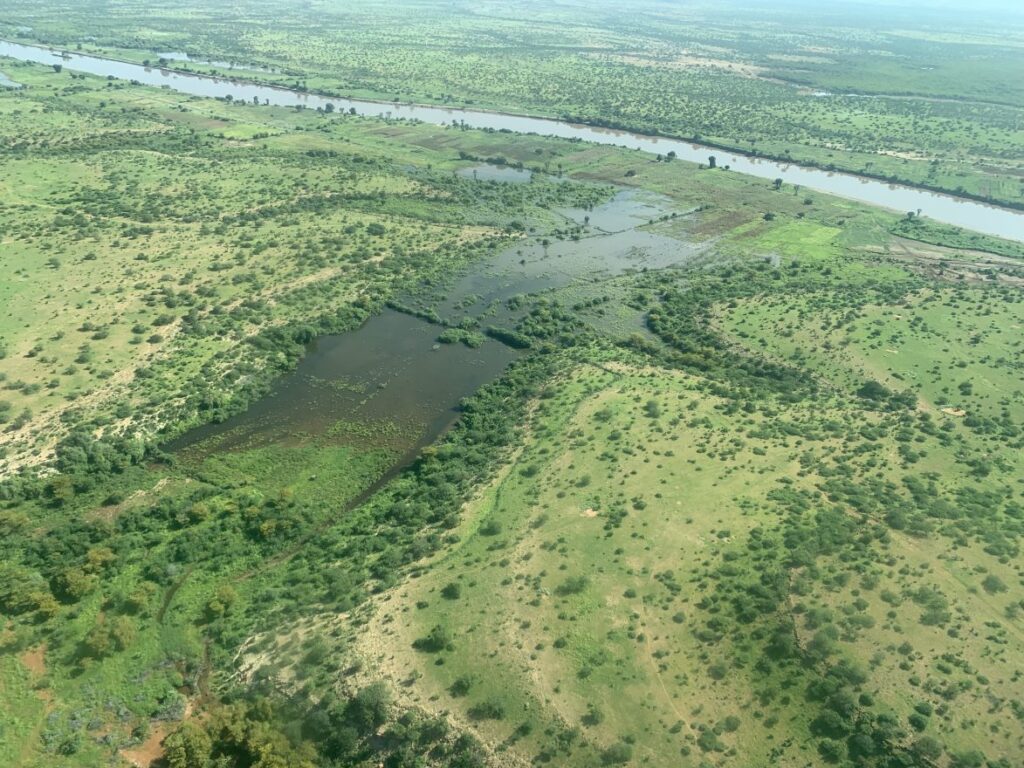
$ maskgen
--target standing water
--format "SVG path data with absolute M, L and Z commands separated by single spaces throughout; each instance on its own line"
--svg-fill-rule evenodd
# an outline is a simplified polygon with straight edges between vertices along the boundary
M 312 437 L 333 434 L 364 449 L 384 448 L 407 462 L 455 421 L 461 400 L 500 376 L 519 353 L 489 338 L 476 347 L 438 342 L 444 326 L 388 309 L 352 332 L 323 337 L 311 343 L 295 371 L 280 378 L 269 395 L 224 422 L 199 427 L 165 446 L 168 451 L 199 460 L 211 453 L 299 443 Z M 438 315 L 452 322 L 473 317 L 481 328 L 493 324 L 508 328 L 515 323 L 516 311 L 509 309 L 505 301 L 517 295 L 562 288 L 576 281 L 609 279 L 635 269 L 675 267 L 692 259 L 704 248 L 637 228 L 667 213 L 668 198 L 629 190 L 588 213 L 570 208 L 562 212 L 570 220 L 590 217 L 590 235 L 578 240 L 557 241 L 548 245 L 527 242 L 507 248 L 480 263 L 459 279 L 437 306 Z
M 162 86 L 198 96 L 233 99 L 262 104 L 340 110 L 361 114 L 420 120 L 432 124 L 466 123 L 474 127 L 554 136 L 622 147 L 665 155 L 673 151 L 678 158 L 696 163 L 706 163 L 710 154 L 719 155 L 719 165 L 729 164 L 732 171 L 767 179 L 782 178 L 792 184 L 902 212 L 919 210 L 933 220 L 1012 240 L 1024 241 L 1024 212 L 1001 208 L 944 194 L 868 179 L 863 177 L 759 159 L 688 142 L 621 131 L 608 130 L 552 119 L 436 107 L 394 104 L 322 96 L 235 80 L 182 73 L 99 57 L 54 50 L 0 40 L 0 56 L 46 64 L 60 64 L 76 71 L 136 81 L 145 85 Z

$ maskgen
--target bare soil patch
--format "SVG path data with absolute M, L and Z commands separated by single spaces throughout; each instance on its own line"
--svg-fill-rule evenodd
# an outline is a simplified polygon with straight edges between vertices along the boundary
M 46 668 L 45 659 L 47 648 L 45 643 L 25 651 L 20 658 L 21 663 L 36 677 L 43 677 L 46 673 Z
M 121 750 L 121 755 L 128 761 L 139 768 L 149 768 L 162 758 L 164 753 L 163 742 L 166 738 L 180 723 L 174 722 L 160 722 L 154 726 L 146 740 L 138 746 Z M 186 705 L 184 716 L 182 722 L 188 719 L 193 713 L 193 705 L 190 700 Z

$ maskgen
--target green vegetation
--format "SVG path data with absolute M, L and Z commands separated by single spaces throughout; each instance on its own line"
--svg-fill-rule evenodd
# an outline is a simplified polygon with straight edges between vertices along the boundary
M 742 756 L 745 766 L 787 762 L 925 765 L 944 754 L 956 765 L 981 752 L 995 765 L 1011 765 L 1023 739 L 1014 705 L 1021 637 L 1020 610 L 1004 585 L 1020 582 L 1021 464 L 1019 333 L 968 343 L 963 322 L 992 317 L 992 327 L 1021 325 L 1024 304 L 1017 288 L 929 285 L 911 272 L 800 247 L 800 240 L 834 239 L 836 231 L 797 222 L 761 235 L 762 242 L 794 244 L 781 266 L 739 265 L 684 278 L 662 275 L 641 280 L 638 290 L 661 296 L 649 309 L 653 329 L 669 344 L 652 359 L 594 346 L 570 352 L 561 376 L 549 384 L 532 416 L 523 450 L 467 508 L 458 546 L 373 608 L 370 627 L 353 634 L 366 669 L 417 682 L 404 692 L 411 704 L 472 713 L 480 703 L 522 716 L 475 726 L 495 742 L 567 765 L 591 765 L 630 752 L 656 765 Z M 931 395 L 937 381 L 951 381 L 948 364 L 979 386 L 948 408 Z M 452 645 L 437 649 L 442 666 L 415 654 L 413 637 L 429 626 L 445 626 Z M 921 291 L 937 297 L 933 314 L 917 320 Z M 899 341 L 878 320 L 880 316 L 899 326 Z M 457 603 L 437 598 L 458 584 Z M 889 355 L 892 343 L 911 354 Z
M 603 197 L 601 190 L 559 184 L 479 185 L 442 169 L 456 165 L 449 154 L 406 145 L 404 157 L 394 157 L 402 127 L 355 119 L 329 121 L 284 110 L 267 110 L 180 97 L 22 64 L 9 68 L 28 88 L 2 94 L 0 140 L 7 149 L 3 186 L 3 265 L 16 277 L 0 286 L 6 311 L 0 321 L 3 448 L 8 472 L 40 461 L 74 430 L 102 429 L 115 434 L 128 416 L 167 438 L 199 422 L 222 418 L 263 392 L 270 377 L 290 367 L 313 336 L 353 328 L 403 281 L 447 273 L 503 239 L 524 220 L 547 221 L 549 208 Z M 403 163 L 426 155 L 426 162 L 411 169 Z M 441 129 L 430 134 L 444 145 Z M 65 451 L 67 462 L 83 458 Z
M 164 66 L 241 76 L 333 94 L 408 102 L 462 105 L 541 114 L 698 140 L 729 149 L 898 180 L 1021 207 L 1024 191 L 1020 180 L 1024 91 L 1015 75 L 1024 65 L 1024 30 L 1019 13 L 1006 6 L 998 13 L 892 5 L 841 6 L 801 2 L 769 5 L 742 2 L 666 6 L 655 2 L 633 2 L 627 10 L 583 0 L 542 8 L 527 0 L 496 8 L 422 0 L 387 4 L 331 0 L 301 6 L 282 0 L 210 10 L 204 3 L 136 3 L 106 14 L 106 2 L 52 2 L 41 8 L 31 0 L 10 0 L 0 33 Z
M 581 142 L 201 99 L 48 67 L 3 62 L 3 71 L 25 88 L 0 91 L 0 297 L 0 765 L 221 767 L 590 765 L 1008 768 L 1024 753 L 1022 541 L 1024 534 L 1024 264 L 1020 245 L 728 172 Z M 325 88 L 361 60 L 370 92 L 384 81 L 361 50 L 380 45 L 391 6 L 353 27 L 343 57 L 329 38 L 341 15 L 312 32 L 302 11 L 269 2 L 243 35 L 194 8 L 120 7 L 124 16 L 94 20 L 89 44 L 136 57 L 177 48 L 272 69 L 308 67 L 307 87 Z M 619 87 L 653 69 L 690 79 L 689 67 L 609 60 L 601 46 L 678 58 L 687 34 L 724 44 L 725 27 L 663 25 L 656 45 L 648 9 L 611 41 L 604 14 L 568 25 L 559 6 L 531 45 L 562 29 L 565 46 L 525 59 L 523 82 L 558 63 L 578 98 L 646 93 Z M 491 73 L 516 46 L 522 21 L 502 22 L 485 58 L 458 43 L 495 17 L 465 15 L 444 48 L 421 51 L 434 73 L 482 60 L 474 86 L 507 96 L 517 84 Z M 864 89 L 893 72 L 883 60 L 855 74 L 821 61 L 802 74 L 817 87 Z M 83 20 L 60 4 L 35 10 L 28 36 L 82 35 Z M 922 40 L 910 22 L 901 34 L 864 31 L 863 45 L 901 44 L 909 59 L 970 38 Z M 411 25 L 390 31 L 398 72 L 412 61 L 407 36 L 451 19 L 425 4 Z M 778 30 L 747 46 L 747 64 L 784 74 Z M 705 62 L 701 77 L 760 89 L 784 87 L 739 69 Z M 529 182 L 473 178 L 481 160 L 532 171 Z M 835 62 L 853 62 L 848 32 L 834 32 Z M 905 87 L 933 97 L 934 79 L 920 74 Z M 1008 137 L 977 128 L 978 136 L 1014 151 Z M 18 25 L 26 6 L 16 1 L 1 24 Z M 992 78 L 991 62 L 975 65 L 975 86 Z M 575 50 L 586 31 L 592 56 Z M 263 79 L 296 75 L 249 69 Z

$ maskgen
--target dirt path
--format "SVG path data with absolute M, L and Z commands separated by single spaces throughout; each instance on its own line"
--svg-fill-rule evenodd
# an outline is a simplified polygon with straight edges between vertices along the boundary
M 665 701 L 669 707 L 680 721 L 686 721 L 683 713 L 678 709 L 657 665 L 658 661 L 654 656 L 654 649 L 652 646 L 649 633 L 645 632 L 644 642 L 646 654 L 645 655 L 647 662 L 664 695 Z M 646 626 L 649 618 L 645 605 L 640 600 L 639 611 Z M 634 581 L 638 590 L 641 586 L 635 579 Z
M 14 765 L 29 765 L 33 755 L 37 755 L 37 749 L 47 720 L 46 716 L 53 709 L 53 696 L 50 690 L 38 687 L 35 691 L 37 698 L 44 704 L 44 714 L 38 720 L 31 731 L 23 741 Z M 45 643 L 22 652 L 19 660 L 29 672 L 35 684 L 47 673 L 46 662 L 47 647 Z
M 181 588 L 193 570 L 190 566 L 176 583 L 174 583 L 167 591 L 156 616 L 157 623 L 162 624 L 164 620 L 165 614 L 178 590 Z
M 190 700 L 186 705 L 182 720 L 178 722 L 160 722 L 154 726 L 145 740 L 137 746 L 120 750 L 120 755 L 138 768 L 149 768 L 164 756 L 163 742 L 181 723 L 189 719 L 193 714 L 193 705 Z

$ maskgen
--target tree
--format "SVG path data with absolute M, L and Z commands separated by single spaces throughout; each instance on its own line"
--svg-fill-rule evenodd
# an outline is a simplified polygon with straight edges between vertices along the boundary
M 845 751 L 842 743 L 831 739 L 822 739 L 818 745 L 818 750 L 824 761 L 830 763 L 834 763 L 838 762 L 843 758 Z
M 451 646 L 453 641 L 451 633 L 443 625 L 435 625 L 427 636 L 414 641 L 413 646 L 417 650 L 434 653 L 442 651 Z
M 116 560 L 116 556 L 112 550 L 106 546 L 96 546 L 89 549 L 86 554 L 86 570 L 91 573 L 99 573 L 105 570 L 110 564 Z
M 142 613 L 148 606 L 157 593 L 159 588 L 153 581 L 141 581 L 125 598 L 124 603 L 124 607 L 127 612 L 135 614 Z
M 586 726 L 590 727 L 599 725 L 604 721 L 605 717 L 602 710 L 592 702 L 589 703 L 587 712 L 582 718 L 582 723 Z
M 459 697 L 466 696 L 472 688 L 473 682 L 472 678 L 467 675 L 463 675 L 455 679 L 449 688 L 449 694 L 454 697 Z
M 953 768 L 981 768 L 985 763 L 985 756 L 978 750 L 968 750 L 970 751 L 960 752 L 953 755 L 949 765 Z
M 72 602 L 76 602 L 95 589 L 98 583 L 98 579 L 96 575 L 88 573 L 80 567 L 72 567 L 64 570 L 56 579 L 56 586 L 63 597 Z
M 48 494 L 55 504 L 62 506 L 72 501 L 75 495 L 74 485 L 70 477 L 62 474 L 55 477 L 50 483 L 47 489 Z
M 238 595 L 234 588 L 229 585 L 222 585 L 210 599 L 207 603 L 205 609 L 205 613 L 208 620 L 212 621 L 226 614 L 237 599 Z
M 579 575 L 567 578 L 564 582 L 557 587 L 555 591 L 559 596 L 568 596 L 582 593 L 586 589 L 589 584 L 589 578 L 585 575 Z
M 913 753 L 928 760 L 937 760 L 942 754 L 944 750 L 942 745 L 936 738 L 929 736 L 923 736 L 913 743 L 912 750 Z
M 1006 592 L 1008 588 L 1004 581 L 994 574 L 987 575 L 982 583 L 983 589 L 989 594 L 994 594 L 1004 592 Z
M 345 708 L 345 721 L 359 732 L 363 734 L 369 734 L 374 732 L 387 722 L 391 703 L 391 693 L 383 682 L 376 682 L 358 691 Z
M 164 758 L 169 768 L 206 768 L 210 763 L 210 756 L 213 745 L 210 736 L 202 727 L 195 724 L 187 722 L 169 735 L 164 742 Z
M 716 168 L 717 162 L 716 157 L 713 155 L 709 157 L 709 168 L 714 169 Z
M 868 380 L 858 389 L 856 393 L 859 397 L 870 400 L 877 401 L 885 400 L 892 394 L 889 389 L 877 381 L 873 380 Z
M 86 655 L 98 659 L 103 658 L 113 652 L 113 644 L 109 630 L 107 626 L 102 623 L 93 627 L 87 634 L 83 642 L 83 649 Z
M 457 600 L 461 595 L 461 586 L 455 582 L 449 582 L 441 591 L 442 598 L 443 597 L 450 600 Z
M 773 187 L 776 191 L 780 189 L 783 184 L 783 179 L 781 178 L 776 178 L 773 182 Z
M 602 751 L 601 760 L 604 765 L 619 765 L 627 763 L 632 759 L 633 751 L 631 744 L 620 742 Z

